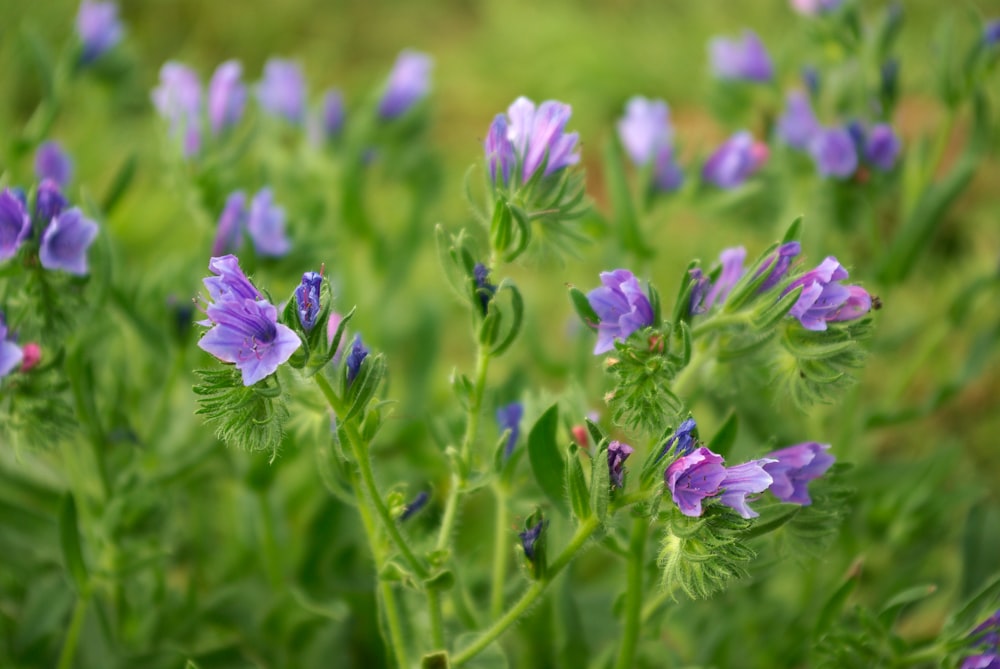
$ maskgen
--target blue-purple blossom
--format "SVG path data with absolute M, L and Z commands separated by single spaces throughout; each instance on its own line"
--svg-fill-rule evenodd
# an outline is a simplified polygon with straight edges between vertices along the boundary
M 512 454 L 518 440 L 520 431 L 520 423 L 523 416 L 523 405 L 517 401 L 497 408 L 496 413 L 496 421 L 501 432 L 509 431 L 506 443 L 504 449 L 504 460 L 508 459 Z
M 320 309 L 320 290 L 322 283 L 322 275 L 315 272 L 307 272 L 302 275 L 301 283 L 294 292 L 298 314 L 301 326 L 306 332 L 310 332 L 315 325 Z
M 198 76 L 191 68 L 171 60 L 162 66 L 160 72 L 160 84 L 151 94 L 152 100 L 160 116 L 168 122 L 170 135 L 180 140 L 185 157 L 190 157 L 198 153 L 201 147 L 201 118 L 202 90 Z
M 603 286 L 594 289 L 588 293 L 587 297 L 591 307 L 599 317 L 597 342 L 593 354 L 598 355 L 613 349 L 615 340 L 624 341 L 636 330 L 653 325 L 654 314 L 648 298 L 641 288 L 636 277 L 629 271 L 622 268 L 609 272 L 602 272 L 600 276 Z
M 8 375 L 21 364 L 24 357 L 23 349 L 10 339 L 5 317 L 2 311 L 0 311 L 0 378 Z
M 522 183 L 528 182 L 544 164 L 543 176 L 549 176 L 562 169 L 579 162 L 580 157 L 577 151 L 578 133 L 565 133 L 564 129 L 572 113 L 571 107 L 561 102 L 550 100 L 543 102 L 536 108 L 534 102 L 523 96 L 513 102 L 508 109 L 508 137 L 520 162 Z
M 242 191 L 237 191 L 230 194 L 227 199 L 219 219 L 215 238 L 212 249 L 212 255 L 216 257 L 229 253 L 237 251 L 242 241 L 242 232 L 247 220 L 246 194 Z
M 990 652 L 967 657 L 963 661 L 959 669 L 1000 669 L 1000 653 Z
M 669 108 L 663 100 L 650 100 L 640 96 L 635 96 L 626 103 L 625 114 L 617 123 L 617 131 L 623 147 L 631 160 L 638 167 L 646 166 L 655 158 L 659 148 L 672 145 L 673 133 L 669 117 Z
M 293 124 L 298 124 L 303 121 L 306 103 L 306 83 L 300 64 L 295 61 L 271 57 L 265 64 L 262 81 L 258 84 L 257 95 L 261 108 L 267 113 L 284 119 Z
M 756 82 L 769 82 L 774 74 L 772 62 L 760 38 L 752 30 L 744 30 L 740 38 L 716 37 L 709 42 L 709 53 L 713 75 L 724 80 L 740 80 Z
M 94 2 L 90 0 L 82 0 L 76 18 L 76 31 L 83 48 L 80 59 L 83 64 L 91 63 L 116 45 L 121 39 L 123 35 L 123 29 L 118 17 L 118 6 L 112 2 Z
M 703 180 L 723 189 L 731 189 L 740 186 L 766 162 L 769 152 L 766 145 L 756 141 L 748 131 L 742 131 L 733 135 L 712 154 L 705 163 L 702 170 Z
M 504 114 L 497 114 L 490 126 L 484 144 L 485 157 L 490 171 L 491 180 L 494 185 L 507 185 L 510 180 L 511 174 L 516 162 L 514 147 L 508 137 L 508 128 L 507 119 Z
M 811 500 L 808 491 L 808 483 L 824 474 L 834 464 L 835 458 L 826 452 L 831 447 L 827 444 L 820 444 L 815 441 L 795 445 L 769 453 L 764 457 L 775 460 L 764 465 L 764 469 L 774 480 L 769 490 L 781 501 L 803 505 L 811 505 Z
M 413 500 L 406 505 L 399 517 L 399 521 L 405 521 L 414 515 L 423 508 L 424 508 L 430 499 L 430 493 L 424 489 L 423 491 L 419 492 Z
M 665 192 L 670 192 L 678 189 L 683 183 L 684 175 L 675 158 L 674 146 L 660 146 L 654 158 L 652 183 L 655 189 Z
M 671 436 L 666 442 L 657 458 L 658 461 L 670 452 L 676 457 L 687 455 L 693 451 L 697 444 L 697 439 L 693 433 L 697 426 L 694 419 L 689 417 L 685 420 L 676 428 Z
M 363 343 L 360 334 L 356 334 L 346 360 L 346 374 L 347 386 L 350 387 L 353 383 L 358 374 L 365 359 L 369 354 L 369 350 Z
M 343 95 L 339 89 L 330 89 L 325 92 L 322 98 L 320 112 L 320 117 L 321 125 L 325 138 L 332 139 L 339 137 L 343 130 L 346 117 L 346 113 Z
M 241 79 L 242 75 L 242 66 L 240 62 L 235 60 L 229 60 L 219 65 L 213 74 L 208 87 L 208 115 L 211 128 L 216 135 L 237 124 L 240 120 L 244 112 L 247 96 L 247 90 Z
M 798 319 L 804 328 L 815 331 L 827 330 L 827 322 L 847 320 L 860 317 L 870 309 L 871 301 L 866 291 L 856 286 L 853 291 L 850 287 L 842 285 L 840 281 L 848 278 L 848 273 L 833 256 L 828 256 L 819 266 L 795 279 L 783 292 L 784 295 L 801 286 L 802 291 L 796 303 L 788 313 Z
M 543 531 L 545 523 L 544 519 L 539 519 L 538 523 L 534 526 L 530 527 L 519 533 L 521 543 L 525 556 L 529 561 L 534 562 L 536 557 L 536 545 Z
M 403 115 L 428 94 L 430 87 L 430 77 L 433 61 L 427 54 L 411 50 L 404 50 L 397 57 L 378 107 L 378 115 L 385 120 L 391 120 Z
M 746 249 L 742 246 L 724 249 L 720 254 L 719 261 L 721 265 L 721 270 L 718 277 L 712 285 L 704 300 L 704 310 L 709 310 L 717 303 L 722 304 L 732 289 L 744 274 L 744 264 L 746 257 Z
M 234 300 L 241 302 L 247 300 L 256 301 L 264 299 L 263 295 L 249 280 L 242 271 L 237 257 L 232 254 L 219 257 L 211 257 L 209 264 L 209 270 L 217 276 L 211 276 L 204 279 L 203 283 L 209 292 L 210 299 L 216 303 Z
M 62 270 L 75 275 L 84 275 L 88 274 L 87 251 L 99 231 L 97 224 L 83 216 L 81 211 L 74 207 L 59 214 L 52 218 L 42 235 L 39 253 L 39 259 L 43 268 L 51 270 Z
M 36 193 L 34 205 L 34 219 L 39 226 L 46 224 L 61 213 L 69 203 L 62 193 L 58 184 L 54 181 L 46 179 L 39 186 Z
M 984 45 L 987 47 L 991 47 L 1000 43 L 1000 19 L 995 19 L 986 23 L 984 27 L 982 40 Z
M 758 290 L 761 293 L 768 291 L 784 279 L 794 259 L 801 251 L 801 244 L 795 240 L 783 244 L 763 261 L 754 278 L 764 273 L 768 274 L 767 278 L 762 282 Z
M 794 10 L 803 15 L 813 16 L 833 11 L 842 4 L 843 0 L 791 0 L 791 5 Z
M 803 150 L 807 149 L 812 138 L 821 127 L 816 118 L 809 97 L 803 91 L 795 90 L 787 94 L 785 112 L 778 118 L 776 132 L 780 140 L 790 147 Z
M 496 292 L 496 286 L 489 281 L 489 268 L 481 263 L 476 263 L 474 267 L 473 277 L 475 286 L 475 292 L 480 302 L 481 312 L 484 317 L 487 313 L 489 304 Z
M 269 257 L 279 257 L 285 255 L 290 249 L 290 243 L 285 232 L 285 212 L 283 208 L 274 204 L 273 199 L 273 194 L 270 188 L 263 188 L 255 195 L 251 203 L 247 224 L 247 229 L 258 255 Z
M 72 177 L 73 165 L 70 158 L 56 141 L 46 141 L 38 147 L 35 156 L 34 167 L 36 175 L 39 181 L 50 179 L 57 183 L 61 188 L 65 188 L 69 183 Z
M 880 170 L 885 171 L 891 171 L 896 164 L 901 148 L 901 142 L 891 125 L 882 123 L 874 125 L 868 132 L 864 149 L 865 160 L 870 164 Z
M 997 611 L 978 626 L 968 635 L 971 640 L 970 648 L 979 652 L 975 655 L 965 657 L 960 669 L 1000 669 L 1000 610 Z
M 855 141 L 850 131 L 846 128 L 825 128 L 818 131 L 813 137 L 809 144 L 809 151 L 812 156 L 818 172 L 822 177 L 832 177 L 844 179 L 853 175 L 858 165 L 858 156 Z
M 710 287 L 710 280 L 698 266 L 688 271 L 691 278 L 691 290 L 689 304 L 689 314 L 694 315 L 706 312 L 707 308 L 704 304 L 704 298 Z
M 616 488 L 622 488 L 624 483 L 623 477 L 624 473 L 623 465 L 626 459 L 635 451 L 632 447 L 624 442 L 612 441 L 609 445 L 607 451 L 610 484 Z
M 31 231 L 31 220 L 25 209 L 23 202 L 19 199 L 11 189 L 7 188 L 0 193 L 0 263 L 14 256 L 21 244 Z
M 717 498 L 725 505 L 733 509 L 743 517 L 748 519 L 760 515 L 748 506 L 747 494 L 764 492 L 771 484 L 773 479 L 762 467 L 771 460 L 761 459 L 728 468 L 723 465 L 723 458 L 704 447 L 700 447 L 676 460 L 665 471 L 664 478 L 674 500 L 683 515 L 698 517 L 703 514 L 703 501 L 707 498 Z

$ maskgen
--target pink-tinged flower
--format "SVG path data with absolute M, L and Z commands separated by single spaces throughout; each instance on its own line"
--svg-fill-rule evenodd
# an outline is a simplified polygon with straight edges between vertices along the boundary
M 14 256 L 21 244 L 27 237 L 31 230 L 31 221 L 22 202 L 11 189 L 7 188 L 0 195 L 0 263 Z
M 816 268 L 795 279 L 782 293 L 786 294 L 799 286 L 803 288 L 798 300 L 788 313 L 798 319 L 804 328 L 815 331 L 827 330 L 827 322 L 849 320 L 860 317 L 871 308 L 871 300 L 867 292 L 857 287 L 852 291 L 850 287 L 842 285 L 840 281 L 848 278 L 848 273 L 833 256 L 829 256 Z
M 632 447 L 625 443 L 617 441 L 612 441 L 609 445 L 607 451 L 610 484 L 616 488 L 622 488 L 624 483 L 624 461 L 635 451 Z
M 224 362 L 235 364 L 241 372 L 244 385 L 249 387 L 272 374 L 302 345 L 299 337 L 288 327 L 277 322 L 277 309 L 265 299 L 255 299 L 260 294 L 239 268 L 238 261 L 233 255 L 210 259 L 209 267 L 217 276 L 204 279 L 204 284 L 215 301 L 206 308 L 211 329 L 198 341 L 199 347 Z
M 854 174 L 858 165 L 858 157 L 855 141 L 848 129 L 844 128 L 826 128 L 818 131 L 809 142 L 809 151 L 812 156 L 819 174 L 824 177 L 833 177 L 841 179 L 846 179 Z
M 208 115 L 211 128 L 214 134 L 218 134 L 238 123 L 244 112 L 247 96 L 247 90 L 241 79 L 242 75 L 242 66 L 240 62 L 235 60 L 229 60 L 218 66 L 210 81 L 208 91 Z
M 290 249 L 290 243 L 285 232 L 285 212 L 283 208 L 274 204 L 271 189 L 265 187 L 255 195 L 251 203 L 247 225 L 247 229 L 257 253 L 262 256 L 277 257 L 285 255 Z
M 168 122 L 170 135 L 179 140 L 185 157 L 195 156 L 201 149 L 201 133 L 202 93 L 201 84 L 197 74 L 190 68 L 173 60 L 164 64 L 160 71 L 160 84 L 151 94 L 152 100 L 160 116 Z
M 87 250 L 98 234 L 98 225 L 84 216 L 78 208 L 72 208 L 61 213 L 52 219 L 42 234 L 39 259 L 43 268 L 51 270 L 62 270 L 69 273 L 82 276 L 88 274 Z
M 8 375 L 22 363 L 23 357 L 23 351 L 16 343 L 8 338 L 9 334 L 4 314 L 0 311 L 0 378 Z
M 258 86 L 257 96 L 262 109 L 269 114 L 283 118 L 293 124 L 300 124 L 304 119 L 306 99 L 306 83 L 300 64 L 291 60 L 272 58 L 266 62 L 262 80 Z
M 772 460 L 766 459 L 755 460 L 730 468 L 725 468 L 723 458 L 704 447 L 700 447 L 676 460 L 665 471 L 664 478 L 674 501 L 684 515 L 695 517 L 701 516 L 703 512 L 703 501 L 708 498 L 717 498 L 745 518 L 752 518 L 759 515 L 748 506 L 747 494 L 764 492 L 771 484 L 773 479 L 762 467 Z
M 740 38 L 734 39 L 719 37 L 712 39 L 709 44 L 709 53 L 712 69 L 716 77 L 725 80 L 740 80 L 756 82 L 769 82 L 774 74 L 772 62 L 760 38 L 752 30 L 744 30 Z
M 64 189 L 69 183 L 72 176 L 73 166 L 70 158 L 56 141 L 47 141 L 40 145 L 36 152 L 34 166 L 36 175 L 40 182 L 49 178 Z
M 808 493 L 808 483 L 820 477 L 831 467 L 836 458 L 826 452 L 831 446 L 814 442 L 810 442 L 795 445 L 769 453 L 766 457 L 775 460 L 764 465 L 764 469 L 774 480 L 769 490 L 781 501 L 803 505 L 811 505 L 811 499 Z
M 390 120 L 401 116 L 411 109 L 414 105 L 426 96 L 430 88 L 430 74 L 433 62 L 429 56 L 420 52 L 405 49 L 397 57 L 378 107 L 378 115 L 385 120 Z
M 653 325 L 654 314 L 648 298 L 641 288 L 636 278 L 629 270 L 618 269 L 611 272 L 602 272 L 600 276 L 603 286 L 590 291 L 587 296 L 591 307 L 600 319 L 598 326 L 598 338 L 593 354 L 598 355 L 613 349 L 615 340 L 624 341 L 636 330 Z
M 791 6 L 798 13 L 809 16 L 813 16 L 834 11 L 842 4 L 843 0 L 791 0 Z
M 778 120 L 776 131 L 779 138 L 783 143 L 793 148 L 804 150 L 808 148 L 813 137 L 821 128 L 819 123 L 813 111 L 809 97 L 802 91 L 796 90 L 790 92 L 787 97 L 785 111 Z
M 122 25 L 118 18 L 118 6 L 112 2 L 94 2 L 90 0 L 83 0 L 76 16 L 76 30 L 83 48 L 80 59 L 83 64 L 91 63 L 116 45 L 121 39 L 123 35 Z
M 511 143 L 520 162 L 522 183 L 528 182 L 544 164 L 543 176 L 548 176 L 562 169 L 579 162 L 580 157 L 576 150 L 579 133 L 565 133 L 564 129 L 572 113 L 571 106 L 551 99 L 542 103 L 537 108 L 531 100 L 522 96 L 513 102 L 507 111 L 508 123 L 507 138 Z
M 702 168 L 702 179 L 722 189 L 731 189 L 740 186 L 748 179 L 767 161 L 768 153 L 766 145 L 755 141 L 752 135 L 745 130 L 735 134 L 720 146 L 708 159 Z
M 34 342 L 29 342 L 24 345 L 22 349 L 23 358 L 21 364 L 21 372 L 25 373 L 37 366 L 41 359 L 41 349 L 40 345 Z
M 213 243 L 212 252 L 213 256 L 218 257 L 224 254 L 237 251 L 242 241 L 242 232 L 247 220 L 246 196 L 243 191 L 236 191 L 229 195 L 218 222 L 216 237 Z

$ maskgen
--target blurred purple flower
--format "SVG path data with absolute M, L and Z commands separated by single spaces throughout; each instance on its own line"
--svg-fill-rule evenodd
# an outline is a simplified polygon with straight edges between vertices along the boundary
M 61 188 L 65 188 L 71 180 L 73 167 L 71 159 L 56 141 L 47 141 L 40 145 L 36 152 L 34 166 L 36 176 L 40 180 L 50 179 L 57 183 Z
M 653 166 L 653 185 L 658 191 L 669 192 L 676 190 L 682 185 L 684 178 L 683 172 L 675 159 L 673 146 L 662 146 L 657 151 Z
M 673 133 L 669 117 L 669 108 L 663 100 L 649 100 L 640 96 L 635 96 L 626 103 L 625 114 L 617 123 L 618 135 L 626 152 L 633 163 L 639 167 L 647 166 L 656 156 L 661 147 L 672 145 Z
M 675 503 L 683 514 L 692 517 L 702 516 L 704 499 L 718 497 L 722 503 L 737 511 L 743 518 L 752 518 L 759 515 L 748 506 L 747 494 L 763 492 L 772 484 L 772 477 L 762 468 L 770 459 L 755 460 L 730 468 L 725 468 L 723 458 L 703 446 L 675 460 L 665 471 L 664 478 Z
M 612 441 L 609 445 L 607 451 L 610 484 L 614 487 L 619 489 L 623 487 L 624 482 L 623 478 L 624 472 L 623 468 L 625 460 L 634 452 L 633 448 L 624 442 Z
M 984 25 L 983 38 L 982 37 L 983 43 L 986 47 L 991 47 L 1000 43 L 1000 19 L 993 19 Z
M 47 178 L 41 182 L 36 193 L 35 200 L 34 214 L 36 223 L 40 226 L 47 223 L 65 209 L 68 203 L 56 182 Z
M 689 304 L 689 314 L 692 315 L 704 313 L 708 310 L 704 303 L 704 298 L 710 287 L 710 280 L 698 266 L 688 271 L 691 278 L 691 290 Z
M 77 207 L 62 212 L 52 218 L 42 235 L 39 257 L 42 266 L 49 270 L 62 270 L 75 275 L 84 275 L 88 274 L 87 251 L 99 231 L 97 224 L 86 218 Z
M 491 180 L 495 187 L 498 183 L 498 177 L 500 185 L 505 185 L 509 183 L 512 170 L 516 162 L 516 158 L 513 145 L 508 138 L 508 130 L 507 119 L 504 114 L 497 114 L 490 126 L 484 144 L 485 157 L 489 167 Z
M 812 96 L 818 95 L 820 88 L 820 75 L 817 69 L 812 66 L 804 66 L 801 71 L 801 78 L 807 89 Z
M 347 386 L 350 387 L 359 373 L 363 362 L 370 352 L 368 348 L 363 343 L 360 334 L 356 334 L 352 343 L 351 348 L 346 361 L 346 376 Z
M 31 230 L 31 220 L 25 209 L 24 205 L 11 189 L 7 188 L 0 193 L 0 262 L 7 260 L 15 255 L 22 242 L 26 239 Z
M 744 30 L 740 38 L 716 37 L 709 42 L 709 53 L 712 69 L 716 77 L 725 80 L 740 80 L 758 82 L 769 82 L 773 77 L 773 64 L 760 38 L 752 30 Z
M 76 30 L 83 48 L 80 59 L 83 64 L 91 63 L 116 45 L 121 39 L 123 35 L 123 27 L 118 18 L 118 6 L 112 2 L 94 2 L 90 0 L 82 0 L 76 18 Z
M 219 219 L 215 238 L 212 249 L 212 255 L 216 257 L 237 251 L 242 241 L 242 232 L 247 220 L 246 197 L 244 191 L 236 191 L 229 195 Z
M 977 655 L 966 657 L 960 667 L 960 669 L 1000 669 L 1000 653 L 986 653 Z
M 833 11 L 842 4 L 843 0 L 791 0 L 791 5 L 794 10 L 803 15 L 813 16 Z
M 270 257 L 279 257 L 285 255 L 290 249 L 290 242 L 285 233 L 285 212 L 283 208 L 274 204 L 271 188 L 263 188 L 255 195 L 251 202 L 249 214 L 247 221 L 247 229 L 258 255 Z
M 247 89 L 241 80 L 242 74 L 242 64 L 236 60 L 229 60 L 219 65 L 215 71 L 210 81 L 208 91 L 208 116 L 213 133 L 217 134 L 237 124 L 243 115 L 247 97 Z
M 21 364 L 24 357 L 23 350 L 15 342 L 8 338 L 9 334 L 4 314 L 0 310 L 0 378 L 8 375 Z
M 971 640 L 971 648 L 981 651 L 976 655 L 965 657 L 960 669 L 1000 669 L 1000 610 L 997 611 L 978 626 L 968 635 Z
M 267 113 L 284 119 L 293 124 L 300 124 L 304 119 L 306 100 L 306 83 L 300 64 L 296 61 L 271 57 L 265 64 L 262 81 L 258 84 L 257 95 L 261 108 Z
M 711 309 L 716 303 L 723 303 L 731 290 L 744 274 L 744 264 L 746 256 L 746 249 L 740 246 L 724 249 L 720 255 L 721 270 L 718 277 L 709 290 L 704 303 L 705 310 Z
M 803 91 L 795 90 L 787 94 L 785 111 L 777 122 L 777 135 L 786 145 L 798 149 L 807 149 L 813 136 L 821 129 L 813 111 L 809 97 Z
M 702 170 L 703 180 L 723 189 L 731 189 L 740 186 L 766 162 L 769 154 L 766 144 L 755 141 L 752 135 L 745 130 L 733 135 L 712 154 L 705 163 Z
M 325 138 L 329 140 L 339 137 L 343 130 L 346 117 L 346 113 L 343 95 L 339 89 L 330 89 L 325 92 L 322 98 L 321 107 L 321 124 Z
M 691 453 L 694 449 L 697 443 L 696 438 L 693 433 L 697 426 L 694 419 L 689 417 L 682 422 L 674 431 L 670 437 L 665 443 L 660 453 L 657 457 L 657 462 L 672 450 L 674 457 L 684 456 Z
M 783 295 L 802 285 L 803 289 L 796 303 L 788 313 L 798 319 L 804 328 L 815 331 L 827 330 L 827 322 L 833 321 L 850 320 L 861 316 L 869 310 L 872 302 L 866 291 L 857 287 L 853 289 L 838 283 L 848 277 L 848 273 L 833 256 L 828 256 L 819 266 L 797 278 L 783 291 Z
M 304 331 L 308 333 L 314 328 L 320 309 L 320 290 L 322 283 L 322 275 L 315 272 L 307 272 L 302 275 L 301 283 L 294 292 L 299 320 Z
M 598 337 L 593 354 L 598 355 L 613 349 L 615 340 L 625 341 L 635 330 L 653 325 L 654 314 L 648 298 L 641 288 L 636 278 L 629 270 L 618 269 L 611 272 L 602 272 L 600 276 L 603 286 L 594 289 L 588 293 L 587 297 L 591 307 L 601 320 L 598 326 Z
M 847 285 L 848 296 L 845 302 L 825 318 L 827 322 L 832 322 L 853 320 L 861 317 L 870 312 L 872 308 L 872 297 L 863 287 L 856 285 Z
M 780 501 L 810 506 L 811 502 L 807 487 L 809 482 L 821 476 L 831 467 L 836 458 L 826 452 L 831 446 L 814 442 L 809 442 L 795 445 L 769 453 L 764 457 L 775 460 L 764 465 L 764 469 L 774 480 L 769 489 Z
M 158 112 L 169 124 L 169 133 L 181 141 L 183 153 L 188 158 L 200 152 L 201 142 L 201 114 L 202 94 L 201 85 L 197 75 L 191 68 L 177 62 L 171 61 L 164 64 L 160 71 L 160 85 L 151 93 L 152 100 Z
M 523 405 L 517 401 L 509 404 L 498 407 L 496 411 L 496 421 L 501 432 L 510 430 L 504 450 L 504 460 L 509 459 L 515 448 L 520 432 L 520 423 L 523 416 Z
M 784 279 L 793 260 L 801 251 L 801 244 L 795 240 L 783 244 L 762 263 L 755 276 L 765 273 L 769 273 L 767 277 L 759 287 L 758 292 L 762 293 L 769 290 Z
M 398 56 L 388 79 L 385 90 L 379 103 L 378 114 L 383 120 L 391 120 L 403 115 L 428 94 L 430 87 L 430 77 L 433 61 L 427 54 L 411 50 L 404 50 Z
M 878 169 L 884 171 L 891 171 L 895 165 L 901 150 L 901 142 L 891 125 L 882 123 L 874 125 L 868 133 L 865 144 L 864 151 L 866 161 Z
M 229 255 L 210 259 L 209 268 L 218 276 L 205 278 L 204 283 L 215 302 L 207 306 L 207 314 L 212 327 L 198 342 L 199 347 L 224 362 L 235 364 L 242 373 L 243 385 L 251 386 L 272 374 L 301 346 L 301 340 L 290 328 L 277 322 L 277 309 L 260 295 L 240 269 L 236 256 Z
M 489 281 L 489 269 L 481 263 L 476 263 L 474 267 L 474 276 L 475 292 L 480 302 L 482 315 L 486 316 L 489 304 L 493 297 L 496 291 L 496 286 Z
M 819 174 L 824 177 L 832 177 L 844 179 L 853 175 L 858 165 L 858 158 L 855 140 L 847 128 L 823 128 L 816 132 L 809 144 L 809 151 L 812 156 Z
M 578 133 L 565 133 L 564 128 L 572 113 L 571 106 L 552 100 L 543 102 L 536 108 L 535 103 L 522 95 L 508 109 L 507 115 L 509 123 L 507 136 L 521 162 L 521 183 L 527 183 L 544 164 L 544 176 L 548 176 L 562 169 L 579 162 L 580 156 L 576 153 Z

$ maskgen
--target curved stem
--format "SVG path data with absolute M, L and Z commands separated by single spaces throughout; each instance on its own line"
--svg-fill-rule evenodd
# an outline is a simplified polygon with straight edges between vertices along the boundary
M 627 669 L 632 666 L 640 630 L 643 595 L 643 574 L 645 562 L 645 550 L 648 531 L 648 522 L 645 518 L 637 517 L 633 519 L 627 574 L 627 585 L 625 597 L 625 616 L 622 632 L 622 639 L 616 669 Z
M 507 537 L 508 514 L 507 509 L 507 491 L 503 483 L 497 483 L 493 488 L 496 506 L 494 541 L 494 558 L 492 576 L 490 613 L 493 618 L 499 617 L 503 610 L 505 584 L 508 558 Z
M 73 664 L 90 596 L 89 589 L 79 594 L 75 603 L 70 623 L 57 665 L 58 669 L 70 669 Z
M 502 616 L 498 619 L 471 644 L 457 653 L 452 659 L 452 666 L 458 666 L 466 662 L 483 650 L 503 633 L 527 611 L 544 592 L 547 587 L 554 579 L 574 558 L 600 524 L 596 517 L 591 516 L 580 525 L 569 543 L 555 561 L 550 565 L 544 577 L 536 581 L 524 592 L 519 600 Z

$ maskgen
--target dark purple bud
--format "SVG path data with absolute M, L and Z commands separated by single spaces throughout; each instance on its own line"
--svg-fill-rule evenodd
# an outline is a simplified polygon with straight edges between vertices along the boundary
M 306 83 L 300 64 L 291 60 L 272 58 L 266 62 L 262 80 L 258 86 L 257 95 L 261 108 L 268 114 L 282 118 L 293 124 L 300 124 L 304 119 L 306 99 Z
M 84 275 L 88 274 L 87 251 L 99 231 L 96 223 L 84 217 L 79 208 L 71 208 L 52 218 L 42 235 L 39 256 L 42 267 L 51 270 L 62 270 L 75 275 Z
M 496 292 L 496 286 L 489 282 L 489 269 L 481 263 L 477 263 L 474 267 L 474 273 L 475 291 L 480 303 L 481 310 L 483 317 L 487 314 L 489 305 Z
M 40 185 L 36 193 L 35 202 L 35 218 L 39 225 L 47 224 L 50 220 L 61 213 L 66 207 L 68 202 L 61 192 L 59 185 L 54 180 L 45 180 Z
M 347 385 L 349 388 L 356 378 L 365 359 L 369 354 L 369 350 L 363 343 L 360 334 L 356 334 L 346 360 L 346 371 Z
M 831 446 L 814 442 L 809 442 L 792 446 L 769 453 L 766 458 L 774 460 L 764 465 L 764 470 L 774 479 L 769 489 L 780 501 L 810 506 L 811 502 L 807 487 L 809 482 L 821 476 L 831 467 L 836 458 L 826 452 Z
M 27 237 L 31 230 L 31 221 L 22 202 L 9 187 L 0 194 L 0 263 L 14 256 L 21 244 Z
M 624 341 L 636 330 L 653 325 L 654 316 L 652 307 L 647 296 L 642 290 L 636 278 L 629 270 L 618 269 L 611 272 L 602 272 L 600 276 L 603 286 L 590 291 L 587 296 L 590 305 L 599 318 L 597 342 L 594 351 L 595 356 L 613 349 L 615 340 Z
M 118 6 L 112 2 L 93 2 L 89 0 L 83 0 L 76 16 L 76 31 L 83 48 L 81 56 L 81 62 L 88 65 L 116 45 L 121 39 L 123 35 L 123 29 L 118 17 Z
M 48 141 L 39 146 L 36 152 L 34 167 L 37 178 L 41 181 L 50 179 L 64 189 L 69 183 L 72 176 L 72 161 L 56 141 Z
M 709 54 L 714 75 L 722 80 L 740 80 L 767 83 L 773 78 L 773 64 L 763 44 L 757 35 L 752 30 L 744 30 L 740 38 L 734 39 L 719 37 L 712 39 L 709 44 Z
M 400 514 L 399 519 L 401 522 L 407 520 L 425 507 L 430 499 L 430 494 L 427 490 L 419 492 L 413 500 L 406 505 L 402 513 Z
M 801 149 L 806 149 L 815 134 L 821 129 L 813 111 L 809 97 L 803 91 L 792 91 L 787 95 L 785 113 L 778 119 L 776 132 L 780 140 L 792 148 Z
M 378 108 L 378 115 L 384 120 L 391 120 L 403 115 L 428 94 L 430 87 L 430 74 L 433 62 L 427 54 L 405 49 L 399 54 L 391 72 Z
M 339 137 L 343 130 L 346 117 L 346 113 L 343 96 L 340 90 L 336 89 L 330 89 L 323 95 L 321 106 L 321 119 L 324 136 L 329 140 Z
M 696 267 L 688 271 L 691 278 L 691 290 L 689 306 L 689 314 L 694 315 L 703 313 L 707 311 L 707 307 L 704 303 L 704 299 L 710 285 L 709 278 L 704 274 L 700 268 Z
M 847 128 L 828 128 L 819 130 L 810 143 L 809 148 L 818 172 L 821 176 L 845 179 L 853 175 L 858 165 L 858 154 L 853 136 Z
M 246 87 L 241 80 L 242 74 L 242 66 L 240 62 L 235 60 L 229 60 L 218 66 L 213 75 L 209 84 L 208 95 L 208 116 L 213 133 L 218 134 L 238 123 L 244 112 L 247 96 Z
M 212 256 L 216 257 L 237 251 L 242 241 L 242 232 L 247 220 L 246 197 L 244 191 L 236 191 L 228 196 L 226 203 L 218 222 L 217 232 L 212 249 Z
M 872 127 L 868 135 L 864 151 L 866 161 L 878 169 L 884 171 L 891 171 L 895 165 L 901 150 L 901 142 L 892 127 L 887 124 L 878 124 Z
M 320 290 L 323 278 L 318 272 L 305 272 L 302 277 L 301 283 L 294 291 L 300 323 L 307 333 L 311 331 L 315 325 L 320 309 Z
M 622 488 L 624 483 L 623 478 L 624 473 L 623 466 L 626 459 L 635 451 L 632 447 L 622 442 L 616 441 L 612 441 L 608 447 L 607 453 L 609 472 L 609 477 L 611 485 L 616 488 Z
M 693 451 L 697 444 L 697 439 L 693 432 L 696 430 L 696 421 L 692 418 L 688 418 L 681 423 L 674 431 L 670 438 L 665 443 L 657 459 L 657 462 L 669 453 L 676 457 L 684 456 Z
M 767 277 L 759 287 L 758 292 L 763 293 L 772 288 L 784 279 L 793 260 L 801 251 L 801 246 L 799 242 L 793 241 L 782 245 L 763 262 L 756 275 L 767 273 Z
M 529 561 L 534 562 L 536 555 L 536 545 L 542 534 L 545 523 L 544 519 L 539 519 L 537 524 L 522 531 L 519 535 L 525 556 Z
M 504 450 L 504 460 L 508 459 L 512 454 L 519 438 L 520 426 L 520 422 L 523 416 L 523 405 L 517 401 L 500 407 L 496 410 L 496 419 L 501 432 L 510 430 Z

